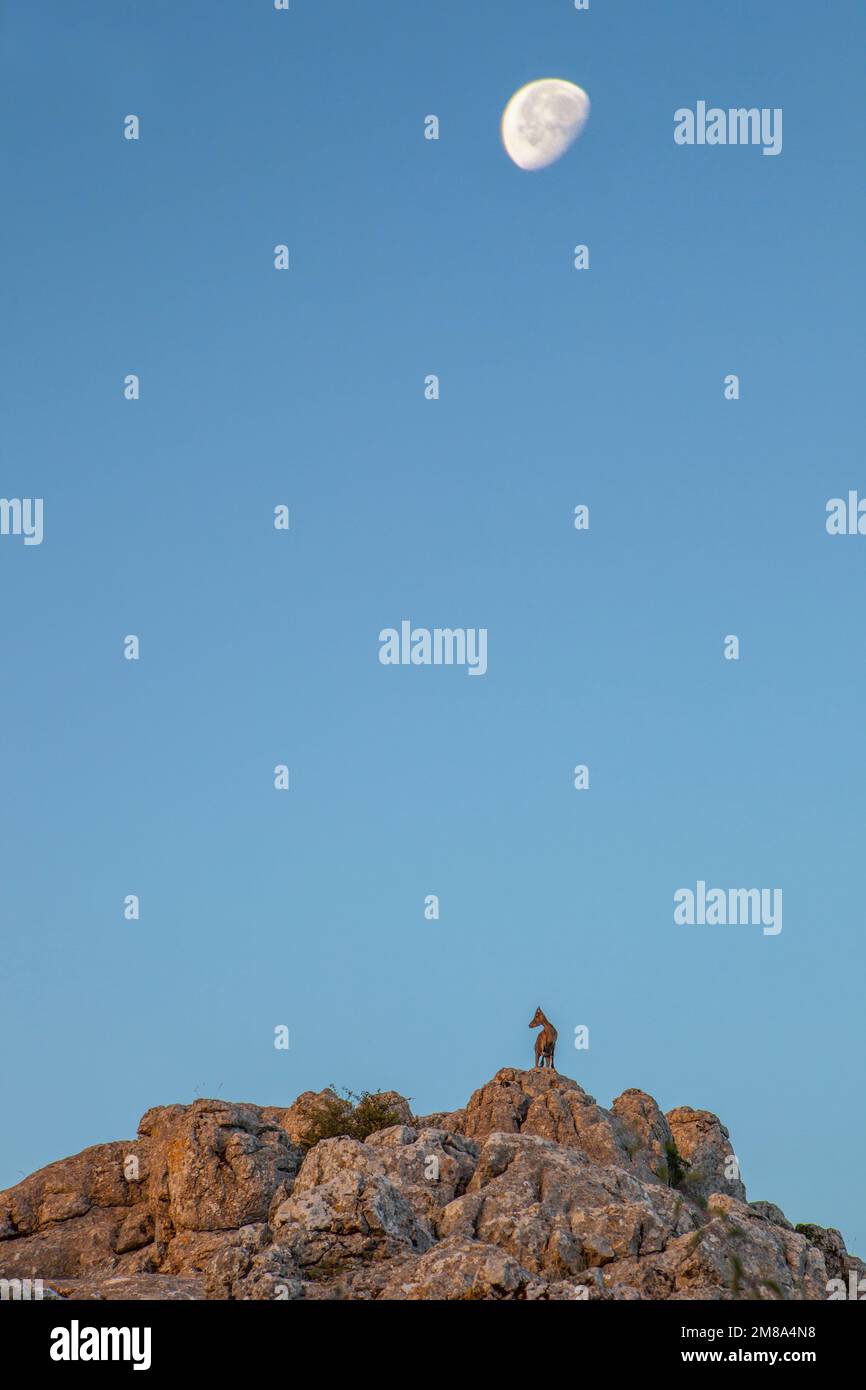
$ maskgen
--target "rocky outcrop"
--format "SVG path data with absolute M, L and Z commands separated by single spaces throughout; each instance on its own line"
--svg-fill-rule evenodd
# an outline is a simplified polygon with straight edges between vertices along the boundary
M 866 1266 L 863 1261 L 847 1252 L 844 1240 L 840 1232 L 834 1228 L 823 1228 L 816 1225 L 806 1223 L 795 1228 L 798 1234 L 802 1235 L 823 1254 L 828 1274 L 832 1280 L 841 1280 L 848 1288 L 850 1275 L 855 1274 L 861 1281 L 866 1273 Z
M 685 1106 L 667 1112 L 666 1119 L 679 1153 L 689 1166 L 686 1181 L 691 1183 L 693 1194 L 708 1199 L 713 1192 L 722 1192 L 745 1202 L 745 1188 L 739 1176 L 739 1165 L 730 1143 L 728 1131 L 712 1113 Z
M 830 1280 L 866 1275 L 866 1265 L 848 1253 L 838 1230 L 793 1226 L 769 1201 L 748 1202 L 727 1131 L 711 1113 L 682 1106 L 663 1115 L 650 1095 L 630 1088 L 604 1109 L 575 1082 L 553 1071 L 504 1069 L 472 1095 L 465 1109 L 414 1119 L 404 1097 L 387 1093 L 388 1110 L 402 1121 L 365 1139 L 327 1138 L 306 1151 L 317 1106 L 333 1092 L 306 1092 L 287 1108 L 204 1100 L 148 1110 L 133 1141 L 97 1145 L 39 1171 L 0 1195 L 0 1280 L 41 1279 L 52 1296 L 73 1299 L 485 1299 L 825 1299 Z

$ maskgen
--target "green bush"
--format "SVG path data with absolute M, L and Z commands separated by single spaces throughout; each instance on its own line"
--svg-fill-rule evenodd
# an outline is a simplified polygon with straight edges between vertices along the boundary
M 689 1171 L 690 1165 L 679 1152 L 675 1141 L 672 1139 L 664 1144 L 666 1160 L 656 1171 L 656 1176 L 672 1188 L 677 1188 L 689 1178 Z
M 817 1235 L 821 1233 L 822 1228 L 812 1223 L 799 1223 L 795 1225 L 795 1232 L 802 1234 L 812 1241 Z
M 312 1110 L 309 1127 L 305 1135 L 299 1142 L 302 1149 L 307 1152 L 324 1139 L 339 1137 L 350 1137 L 363 1142 L 372 1133 L 400 1123 L 401 1116 L 389 1106 L 381 1091 L 373 1092 L 365 1091 L 358 1095 L 345 1088 L 342 1095 L 336 1094 L 336 1089 L 331 1087 L 333 1094 L 322 1099 Z

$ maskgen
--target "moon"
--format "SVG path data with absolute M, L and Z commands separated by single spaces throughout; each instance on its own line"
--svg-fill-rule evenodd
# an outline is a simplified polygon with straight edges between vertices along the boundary
M 504 110 L 501 123 L 502 142 L 508 155 L 517 166 L 525 170 L 534 170 L 546 167 L 558 160 L 579 136 L 589 115 L 590 101 L 585 91 L 575 84 L 562 79 L 548 78 L 530 82 L 518 90 L 510 99 Z

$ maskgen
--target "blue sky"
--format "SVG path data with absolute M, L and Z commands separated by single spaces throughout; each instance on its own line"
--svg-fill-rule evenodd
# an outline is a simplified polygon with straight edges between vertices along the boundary
M 205 1094 L 279 1105 L 327 1084 L 402 1090 L 420 1112 L 457 1106 L 500 1066 L 532 1064 L 529 1019 L 539 1003 L 560 1029 L 559 1066 L 606 1104 L 628 1086 L 718 1113 L 731 1132 L 750 1197 L 777 1200 L 792 1220 L 837 1225 L 862 1254 L 863 1082 L 864 538 L 826 535 L 825 502 L 866 484 L 857 402 L 862 389 L 862 7 L 783 1 L 570 6 L 569 0 L 403 3 L 236 0 L 7 4 L 2 11 L 4 349 L 1 494 L 46 499 L 43 545 L 0 537 L 3 614 L 0 1039 L 5 1057 L 0 1185 L 94 1142 L 131 1135 L 144 1109 Z M 516 87 L 550 74 L 580 83 L 593 102 L 582 139 L 551 169 L 525 174 L 502 153 L 498 118 Z M 489 672 L 379 665 L 378 632 L 406 618 L 421 626 L 487 627 Z M 784 931 L 674 926 L 673 892 L 696 884 L 784 889 Z M 784 149 L 676 147 L 673 111 L 696 103 L 783 108 Z M 572 269 L 574 244 L 590 245 L 590 271 Z M 590 791 L 572 789 L 574 764 L 590 765 Z M 722 660 L 725 634 L 740 636 L 740 662 Z M 570 1047 L 575 1025 L 590 1026 L 590 1052 Z M 141 661 L 123 660 L 125 634 L 141 637 Z M 273 790 L 275 764 L 291 767 L 291 791 Z M 121 138 L 126 114 L 141 116 L 141 140 Z M 741 400 L 723 400 L 724 375 L 740 375 Z M 273 531 L 276 504 L 290 505 L 291 531 Z M 128 372 L 141 375 L 141 400 L 122 399 Z M 290 245 L 291 270 L 273 270 L 275 244 Z M 141 895 L 141 921 L 123 920 L 128 893 Z M 590 531 L 572 529 L 576 504 L 590 505 Z M 440 921 L 424 921 L 424 896 L 440 895 Z M 424 400 L 426 374 L 440 375 L 441 399 Z M 442 122 L 439 142 L 422 138 L 428 113 Z M 289 1052 L 272 1047 L 277 1024 L 290 1028 Z

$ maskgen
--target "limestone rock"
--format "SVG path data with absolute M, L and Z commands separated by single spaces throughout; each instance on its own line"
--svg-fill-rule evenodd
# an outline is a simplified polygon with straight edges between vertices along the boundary
M 317 1110 L 324 1102 L 338 1100 L 337 1093 L 331 1088 L 327 1088 L 319 1092 L 307 1091 L 298 1096 L 292 1105 L 284 1109 L 270 1108 L 263 1112 L 283 1129 L 292 1144 L 299 1147 L 303 1145 L 313 1123 Z
M 436 1129 L 417 1130 L 406 1126 L 396 1126 L 368 1137 L 367 1148 L 373 1148 L 386 1175 L 411 1205 L 419 1222 L 431 1236 L 436 1233 L 441 1212 L 456 1197 L 464 1192 L 475 1170 L 479 1148 L 473 1140 Z
M 201 1301 L 207 1298 L 206 1280 L 199 1277 L 173 1277 L 159 1274 L 111 1276 L 91 1279 L 55 1279 L 52 1288 L 55 1296 L 66 1300 L 81 1301 L 148 1300 L 171 1301 Z
M 292 1196 L 278 1207 L 271 1221 L 279 1249 L 290 1254 L 296 1264 L 316 1278 L 333 1277 L 349 1259 L 381 1259 L 408 1250 L 426 1250 L 432 1242 L 429 1232 L 418 1220 L 411 1205 L 389 1179 L 375 1149 L 348 1137 L 322 1140 L 306 1157 L 295 1183 Z
M 100 1144 L 40 1170 L 0 1195 L 0 1280 L 41 1279 L 48 1299 L 380 1300 L 675 1300 L 826 1299 L 835 1279 L 844 1292 L 866 1275 L 866 1264 L 848 1252 L 838 1230 L 811 1225 L 796 1227 L 769 1201 L 747 1203 L 726 1128 L 711 1113 L 682 1106 L 664 1115 L 645 1091 L 627 1089 L 605 1110 L 574 1081 L 555 1072 L 505 1068 L 472 1095 L 465 1109 L 413 1121 L 407 1099 L 392 1091 L 383 1097 L 400 1121 L 360 1142 L 348 1137 L 328 1139 L 303 1152 L 316 1106 L 333 1092 L 306 1092 L 290 1107 L 267 1107 L 213 1100 L 156 1107 L 143 1116 L 136 1140 Z M 679 1172 L 676 1152 L 689 1167 Z
M 613 1102 L 612 1111 L 618 1123 L 618 1133 L 626 1149 L 632 1170 L 647 1180 L 653 1180 L 666 1168 L 668 1161 L 667 1146 L 673 1142 L 669 1124 L 653 1098 L 641 1090 L 632 1088 L 625 1091 Z
M 795 1229 L 778 1206 L 770 1202 L 762 1201 L 750 1201 L 749 1206 L 757 1215 L 761 1216 L 771 1224 L 783 1227 L 789 1230 Z
M 175 1229 L 200 1230 L 229 1230 L 267 1218 L 273 1196 L 289 1192 L 300 1158 L 284 1130 L 265 1122 L 258 1107 L 201 1100 L 190 1106 L 183 1115 L 174 1117 L 168 1135 L 154 1139 L 151 1150 L 152 1196 L 157 1201 L 167 1198 L 171 1223 Z
M 825 1228 L 806 1222 L 795 1229 L 823 1254 L 829 1278 L 843 1281 L 847 1287 L 849 1283 L 849 1273 L 854 1272 L 859 1280 L 866 1275 L 866 1265 L 862 1260 L 847 1252 L 844 1240 L 840 1232 L 834 1228 Z
M 382 1297 L 395 1300 L 497 1300 L 519 1298 L 532 1282 L 531 1274 L 496 1246 L 457 1238 L 443 1241 L 418 1259 L 410 1271 L 405 1270 L 383 1289 Z
M 731 1145 L 728 1131 L 714 1114 L 684 1106 L 667 1112 L 666 1119 L 680 1155 L 690 1164 L 689 1185 L 693 1194 L 707 1198 L 714 1192 L 725 1193 L 742 1201 L 746 1200 L 746 1190 L 739 1176 L 738 1164 Z
M 695 1216 L 681 1198 L 659 1184 L 646 1184 L 616 1166 L 595 1164 L 584 1152 L 529 1135 L 491 1134 L 482 1146 L 477 1168 L 465 1196 L 456 1199 L 444 1210 L 439 1228 L 442 1236 L 457 1235 L 500 1246 L 530 1271 L 558 1279 L 631 1256 L 635 1258 L 662 1250 L 678 1233 L 695 1229 Z

